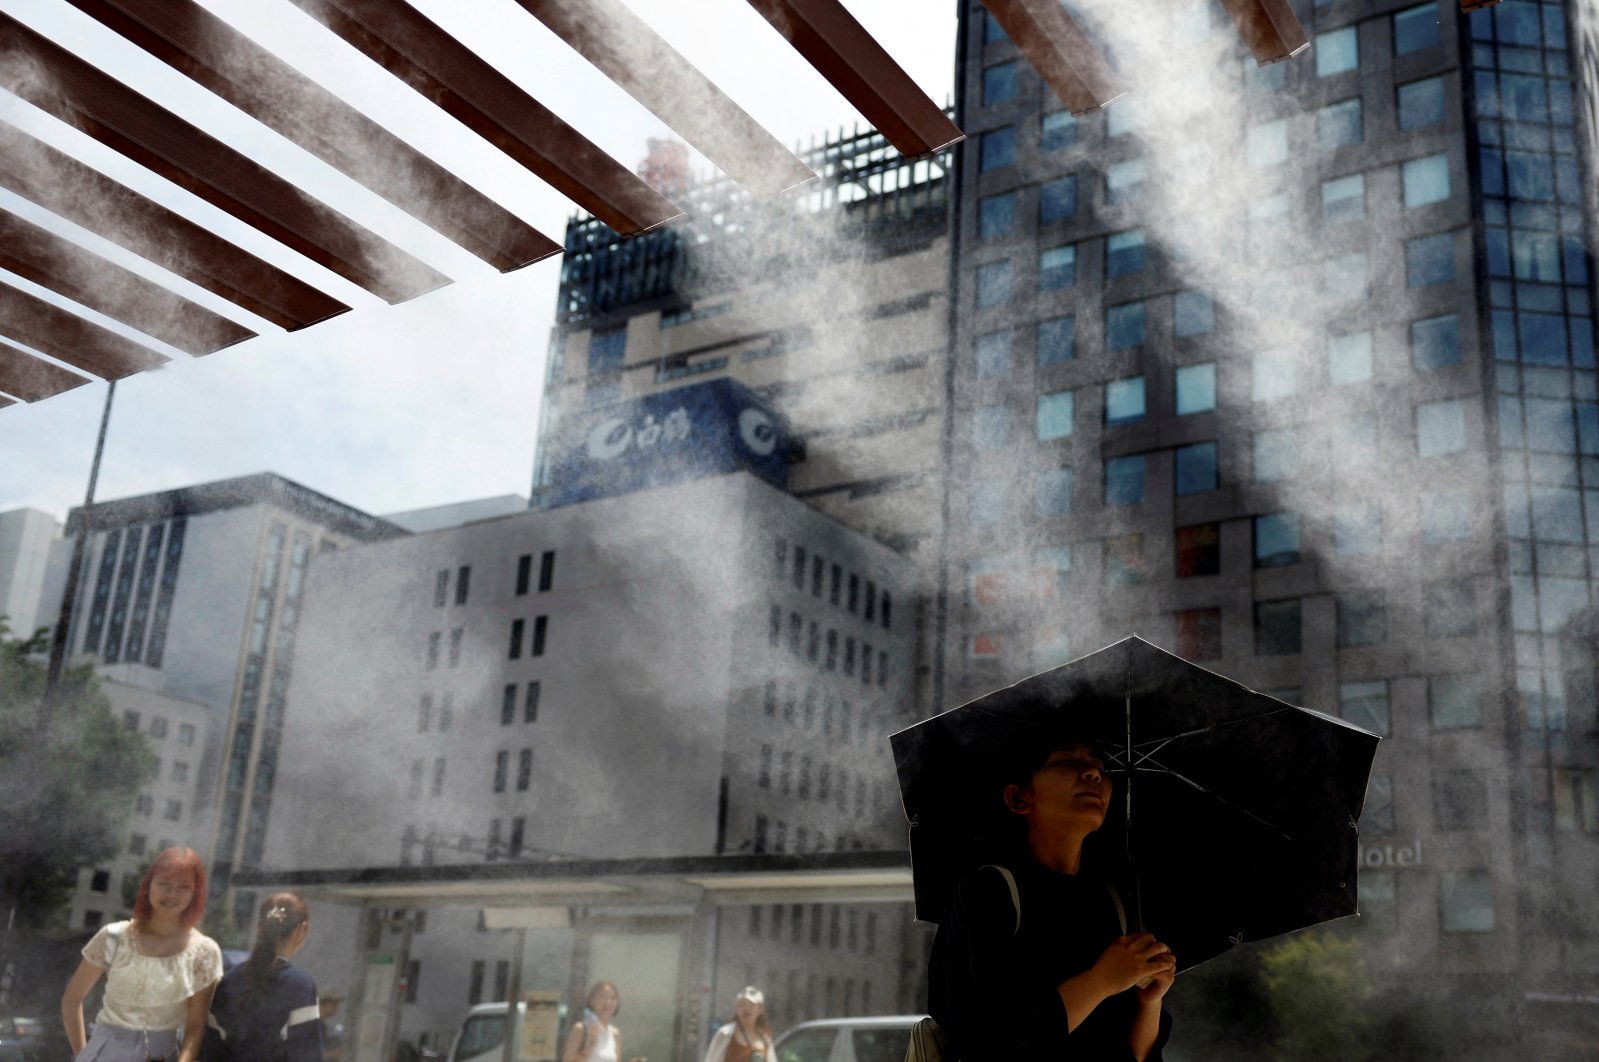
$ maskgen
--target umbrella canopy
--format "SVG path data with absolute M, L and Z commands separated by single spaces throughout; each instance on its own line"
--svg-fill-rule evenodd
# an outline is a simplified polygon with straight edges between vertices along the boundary
M 1019 858 L 1001 842 L 1021 825 L 1003 806 L 1002 789 L 1028 750 L 1048 752 L 1070 737 L 1092 740 L 1103 753 L 1114 789 L 1105 824 L 1084 846 L 1084 864 L 1123 884 L 1130 925 L 1140 925 L 1172 948 L 1181 971 L 1235 946 L 1356 913 L 1357 827 L 1378 736 L 1331 716 L 1286 704 L 1174 656 L 1135 636 L 891 735 L 909 831 L 918 918 L 938 922 L 958 880 L 977 865 Z

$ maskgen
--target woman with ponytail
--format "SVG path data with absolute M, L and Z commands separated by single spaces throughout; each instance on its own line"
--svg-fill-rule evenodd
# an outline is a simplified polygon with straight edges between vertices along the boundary
M 315 983 L 309 975 L 291 966 L 289 960 L 306 941 L 309 928 L 309 908 L 295 892 L 278 892 L 265 899 L 260 908 L 255 946 L 247 960 L 224 975 L 213 997 L 200 1056 L 201 1062 L 323 1062 L 320 1014 Z

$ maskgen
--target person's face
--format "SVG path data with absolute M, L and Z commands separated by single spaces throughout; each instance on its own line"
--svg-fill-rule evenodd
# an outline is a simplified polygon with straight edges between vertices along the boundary
M 589 1007 L 603 1020 L 608 1022 L 615 1014 L 619 1006 L 619 998 L 615 989 L 607 985 L 596 990 L 589 999 Z
M 1028 816 L 1031 821 L 1043 821 L 1084 826 L 1090 831 L 1098 829 L 1104 822 L 1111 793 L 1111 785 L 1105 773 L 1103 763 L 1087 744 L 1076 743 L 1053 752 L 1024 788 L 1007 787 L 1007 802 L 1014 812 Z
M 764 1008 L 760 1005 L 746 998 L 739 998 L 735 1004 L 735 1012 L 738 1022 L 743 1025 L 753 1024 Z
M 154 911 L 175 918 L 180 918 L 188 909 L 193 899 L 195 891 L 190 875 L 182 871 L 163 871 L 153 878 L 150 885 L 149 898 Z

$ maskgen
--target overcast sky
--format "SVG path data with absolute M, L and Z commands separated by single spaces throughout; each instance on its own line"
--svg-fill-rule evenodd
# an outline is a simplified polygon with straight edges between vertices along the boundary
M 367 511 L 384 512 L 529 490 L 544 367 L 561 267 L 560 256 L 503 276 L 252 120 L 227 106 L 59 0 L 0 0 L 0 9 L 58 41 L 455 278 L 452 286 L 393 307 L 291 253 L 0 90 L 0 119 L 14 123 L 344 299 L 355 311 L 295 334 L 284 333 L 198 288 L 164 276 L 191 298 L 263 331 L 261 337 L 197 360 L 169 349 L 172 365 L 119 382 L 97 497 L 110 499 L 270 469 Z M 284 0 L 201 0 L 210 8 L 557 240 L 574 208 L 568 200 L 441 114 Z M 779 139 L 790 145 L 862 121 L 858 113 L 742 0 L 624 0 L 636 12 Z M 644 157 L 647 138 L 670 135 L 662 123 L 585 63 L 511 0 L 409 0 L 630 169 Z M 82 498 L 106 384 L 98 381 L 43 402 L 0 409 L 0 511 L 26 506 L 62 515 Z M 956 4 L 951 0 L 844 0 L 846 6 L 936 101 L 951 93 Z M 115 258 L 120 252 L 0 191 L 0 204 Z M 154 277 L 163 275 L 125 254 L 117 259 Z M 37 293 L 27 282 L 0 271 L 0 279 Z

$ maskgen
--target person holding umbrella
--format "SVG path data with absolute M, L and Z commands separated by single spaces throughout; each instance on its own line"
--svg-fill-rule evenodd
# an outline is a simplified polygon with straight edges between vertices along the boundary
M 1027 1058 L 1156 1060 L 1171 1028 L 1161 1002 L 1174 980 L 1176 961 L 1170 948 L 1147 933 L 1127 934 L 1119 896 L 1101 869 L 1084 863 L 1084 841 L 1104 824 L 1112 791 L 1102 758 L 1089 742 L 1065 738 L 1037 743 L 1017 756 L 1009 780 L 993 793 L 996 835 L 1009 838 L 1000 848 L 1002 862 L 978 868 L 959 881 L 936 936 L 929 971 L 929 1013 L 950 1040 L 950 1054 L 964 1062 L 996 1062 Z

